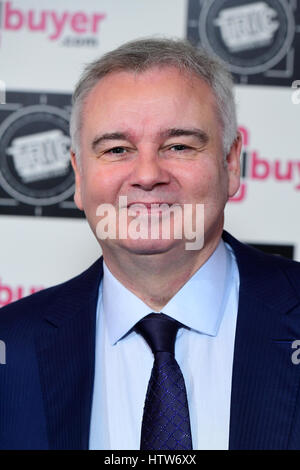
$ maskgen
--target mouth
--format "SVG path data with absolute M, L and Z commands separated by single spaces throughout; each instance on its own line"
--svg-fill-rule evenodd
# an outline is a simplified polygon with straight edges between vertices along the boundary
M 133 206 L 140 206 L 144 208 L 146 207 L 148 209 L 157 209 L 160 207 L 158 206 L 164 205 L 164 207 L 168 206 L 169 207 L 173 205 L 173 203 L 169 203 L 162 201 L 156 201 L 148 202 L 136 201 L 127 205 L 127 208 L 129 208 Z M 162 207 L 161 209 L 163 209 Z
M 134 212 L 140 216 L 143 215 L 159 215 L 163 216 L 164 215 L 169 216 L 171 210 L 173 209 L 177 210 L 180 206 L 180 204 L 164 202 L 162 201 L 157 201 L 147 202 L 137 201 L 131 203 L 127 205 L 127 210 L 131 209 L 132 213 L 129 215 L 135 215 Z

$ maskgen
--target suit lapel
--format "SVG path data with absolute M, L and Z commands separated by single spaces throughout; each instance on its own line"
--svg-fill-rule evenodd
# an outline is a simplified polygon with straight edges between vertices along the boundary
M 300 339 L 300 322 L 295 320 L 300 314 L 299 300 L 284 273 L 278 268 L 276 263 L 266 263 L 266 259 L 256 252 L 242 245 L 227 234 L 223 237 L 233 248 L 236 256 L 240 274 L 240 282 L 239 305 L 235 341 L 232 383 L 229 449 L 284 449 L 288 448 L 296 407 L 297 392 L 299 384 L 299 371 L 291 359 L 292 351 L 291 344 L 294 339 Z
M 49 296 L 50 301 L 44 318 L 44 322 L 40 333 L 36 339 L 36 346 L 47 425 L 49 449 L 87 449 L 88 445 L 94 373 L 95 339 L 96 324 L 95 325 L 99 283 L 102 276 L 102 260 L 98 260 L 92 267 L 80 276 L 60 287 L 55 288 L 58 294 Z

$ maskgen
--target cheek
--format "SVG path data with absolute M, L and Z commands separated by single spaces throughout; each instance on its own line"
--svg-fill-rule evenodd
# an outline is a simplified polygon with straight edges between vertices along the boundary
M 220 185 L 221 176 L 218 170 L 215 165 L 208 161 L 201 162 L 194 162 L 190 167 L 186 167 L 178 174 L 178 178 L 180 179 L 183 186 L 186 194 L 190 195 L 191 199 L 205 199 L 213 194 L 217 192 L 217 189 Z
M 114 203 L 123 180 L 123 179 L 119 172 L 112 168 L 101 168 L 93 166 L 86 171 L 83 176 L 83 196 L 86 202 L 90 203 L 88 204 L 98 205 L 102 203 Z
M 228 180 L 227 173 L 221 168 L 214 166 L 206 167 L 206 168 L 194 173 L 194 177 L 192 181 L 190 181 L 190 187 L 189 191 L 193 200 L 204 204 L 207 208 L 211 207 L 212 208 L 222 207 L 225 205 L 227 198 L 227 192 Z

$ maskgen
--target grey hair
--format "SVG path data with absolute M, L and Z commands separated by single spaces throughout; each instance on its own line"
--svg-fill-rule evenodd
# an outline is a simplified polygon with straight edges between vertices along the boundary
M 236 111 L 233 90 L 233 82 L 231 74 L 227 71 L 225 65 L 217 57 L 209 55 L 203 48 L 196 48 L 186 41 L 181 39 L 147 38 L 128 42 L 114 50 L 107 53 L 86 67 L 75 89 L 72 99 L 72 109 L 70 123 L 70 133 L 73 150 L 78 160 L 80 153 L 80 136 L 84 103 L 89 93 L 103 77 L 113 72 L 128 71 L 139 73 L 156 66 L 173 66 L 184 72 L 193 74 L 206 81 L 213 91 L 216 99 L 218 118 L 221 124 L 223 133 L 223 145 L 224 157 L 226 157 L 237 135 L 237 124 Z

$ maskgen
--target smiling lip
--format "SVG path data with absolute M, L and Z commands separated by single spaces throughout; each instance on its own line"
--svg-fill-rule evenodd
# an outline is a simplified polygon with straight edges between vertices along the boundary
M 137 202 L 133 202 L 127 205 L 128 208 L 132 206 L 133 205 L 140 205 L 144 206 L 148 209 L 151 209 L 151 206 L 155 204 L 155 205 L 159 205 L 166 204 L 171 207 L 172 203 L 169 203 L 161 201 L 145 202 L 139 201 L 135 201 Z

